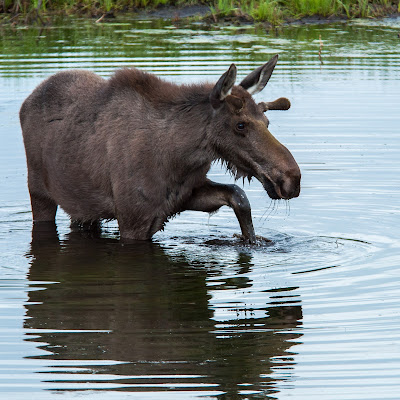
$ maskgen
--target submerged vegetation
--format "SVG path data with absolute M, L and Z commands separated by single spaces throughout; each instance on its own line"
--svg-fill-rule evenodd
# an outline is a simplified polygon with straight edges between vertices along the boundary
M 363 17 L 379 17 L 400 12 L 400 0 L 257 0 L 191 0 L 187 1 L 183 0 L 77 0 L 0 0 L 0 13 L 12 19 L 22 17 L 26 20 L 34 15 L 36 20 L 45 14 L 55 13 L 76 14 L 86 14 L 94 16 L 154 9 L 165 6 L 180 7 L 191 5 L 203 5 L 205 9 L 210 11 L 205 15 L 216 21 L 226 18 L 253 21 L 265 21 L 277 26 L 285 21 L 316 16 L 327 18 L 337 16 L 350 18 Z

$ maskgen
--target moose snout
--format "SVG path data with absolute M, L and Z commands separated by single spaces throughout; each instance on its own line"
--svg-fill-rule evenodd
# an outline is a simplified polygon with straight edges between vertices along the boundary
M 293 168 L 286 171 L 276 183 L 275 189 L 279 197 L 287 200 L 293 198 L 298 197 L 300 193 L 300 187 L 301 173 L 298 165 L 297 168 Z
M 260 181 L 261 181 L 270 198 L 275 200 L 280 199 L 288 200 L 299 196 L 300 192 L 301 171 L 295 159 L 289 150 L 281 143 L 267 130 L 267 136 L 268 140 L 266 148 L 265 159 L 269 161 L 264 165 Z

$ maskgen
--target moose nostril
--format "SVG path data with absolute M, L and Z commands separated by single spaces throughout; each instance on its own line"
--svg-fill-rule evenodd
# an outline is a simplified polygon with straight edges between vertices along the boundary
M 301 176 L 299 172 L 300 171 L 290 171 L 280 183 L 280 189 L 282 197 L 282 198 L 286 199 L 290 199 L 296 197 L 298 197 L 300 193 L 300 182 Z
M 292 198 L 291 193 L 292 189 L 291 188 L 291 183 L 289 179 L 285 179 L 282 183 L 280 187 L 281 194 L 282 198 L 287 199 L 288 199 Z

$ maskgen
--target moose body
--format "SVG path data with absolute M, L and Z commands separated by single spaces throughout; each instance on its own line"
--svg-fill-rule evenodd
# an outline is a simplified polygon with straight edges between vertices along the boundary
M 185 210 L 215 211 L 224 205 L 232 207 L 239 221 L 243 236 L 250 242 L 255 242 L 250 206 L 244 191 L 236 185 L 223 185 L 210 181 L 206 176 L 214 160 L 222 159 L 237 177 L 255 177 L 262 182 L 270 197 L 288 199 L 300 195 L 300 170 L 290 152 L 272 136 L 268 129 L 268 121 L 264 114 L 267 109 L 287 109 L 291 103 L 281 98 L 274 102 L 256 104 L 251 95 L 263 89 L 272 73 L 277 60 L 277 56 L 256 70 L 236 86 L 236 68 L 233 63 L 216 84 L 178 85 L 164 81 L 153 75 L 136 69 L 120 69 L 108 81 L 90 72 L 78 70 L 60 72 L 43 81 L 24 102 L 20 111 L 20 117 L 28 166 L 28 182 L 34 223 L 54 222 L 57 206 L 62 207 L 74 221 L 84 226 L 92 226 L 102 219 L 117 219 L 122 240 L 147 240 L 160 230 L 170 217 Z

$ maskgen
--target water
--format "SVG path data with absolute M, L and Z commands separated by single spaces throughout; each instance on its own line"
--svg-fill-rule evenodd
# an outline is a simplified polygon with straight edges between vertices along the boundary
M 98 25 L 84 20 L 62 21 L 43 29 L 0 26 L 0 399 L 94 398 L 99 399 L 287 399 L 378 400 L 400 399 L 400 248 L 399 244 L 400 132 L 399 94 L 400 90 L 400 20 L 294 27 L 268 32 L 259 27 L 208 27 L 198 24 L 176 26 L 164 21 L 134 21 L 126 19 Z M 207 79 L 213 82 L 235 61 L 241 78 L 279 52 L 280 61 L 265 91 L 256 96 L 258 101 L 287 96 L 293 104 L 288 112 L 268 112 L 272 132 L 292 151 L 303 172 L 301 197 L 289 202 L 271 202 L 257 181 L 243 185 L 252 205 L 256 233 L 272 239 L 272 243 L 249 248 L 232 236 L 240 231 L 232 210 L 223 207 L 215 216 L 187 211 L 174 219 L 151 243 L 133 246 L 120 246 L 115 222 L 105 223 L 103 237 L 95 239 L 69 232 L 68 216 L 61 212 L 57 216 L 58 232 L 31 241 L 31 220 L 24 153 L 18 119 L 19 105 L 41 80 L 60 69 L 88 68 L 106 77 L 117 67 L 134 65 L 181 84 Z M 218 182 L 232 182 L 232 178 L 216 164 L 209 175 Z M 324 44 L 320 58 L 319 34 Z

